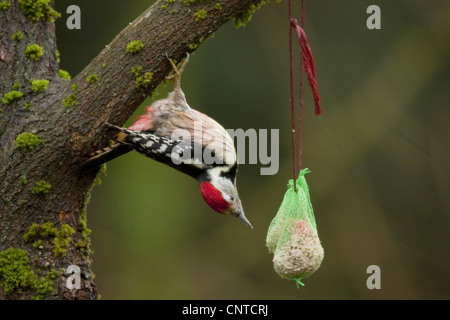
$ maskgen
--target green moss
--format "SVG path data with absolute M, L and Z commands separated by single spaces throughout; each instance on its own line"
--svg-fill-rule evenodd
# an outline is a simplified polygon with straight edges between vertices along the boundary
M 23 175 L 20 177 L 20 181 L 22 185 L 24 185 L 28 184 L 28 181 L 25 175 Z
M 73 84 L 71 88 L 72 93 L 69 94 L 63 101 L 64 106 L 67 108 L 73 107 L 77 105 L 77 96 L 75 93 L 79 86 L 79 84 Z
M 88 254 L 90 253 L 90 246 L 91 242 L 89 236 L 91 232 L 91 231 L 87 226 L 87 219 L 86 208 L 84 208 L 81 213 L 79 221 L 81 229 L 81 238 L 76 244 L 77 249 Z
M 78 102 L 77 103 L 77 98 L 76 94 L 72 93 L 71 92 L 64 100 L 63 98 L 63 103 L 66 108 L 68 108 L 76 106 Z
M 198 46 L 197 44 L 193 43 L 189 43 L 186 45 L 188 49 L 193 50 L 195 50 Z
M 161 9 L 164 10 L 168 9 L 167 8 L 167 5 L 161 5 Z
M 141 89 L 139 88 L 144 88 L 148 86 L 153 76 L 153 73 L 149 72 L 147 72 L 142 75 L 142 66 L 138 65 L 137 66 L 133 66 L 131 69 L 132 73 L 135 75 L 136 79 L 135 84 L 136 84 L 136 88 Z
M 47 222 L 42 224 L 39 227 L 39 236 L 43 239 L 47 239 L 51 237 L 55 237 L 58 235 L 58 231 L 51 222 Z
M 63 224 L 60 229 L 60 230 L 59 234 L 54 238 L 53 246 L 54 245 L 53 251 L 53 255 L 62 257 L 66 255 L 68 247 L 69 247 L 70 243 L 72 240 L 71 236 L 75 233 L 75 231 L 71 226 L 67 224 Z
M 182 0 L 184 4 L 188 5 L 189 6 L 196 3 L 198 4 L 201 3 L 206 3 L 214 1 L 212 0 Z
M 21 249 L 10 248 L 4 251 L 0 251 L 0 284 L 5 295 L 8 296 L 15 292 L 21 293 L 25 290 L 32 290 L 35 294 L 31 299 L 43 299 L 51 292 L 55 289 L 55 280 L 61 273 L 53 269 L 40 278 L 36 274 L 31 268 L 30 262 L 26 251 Z
M 220 3 L 216 3 L 214 7 L 216 10 L 221 10 L 222 8 L 221 4 Z
M 57 60 L 58 65 L 60 62 L 60 53 L 58 49 L 57 50 L 56 48 L 55 53 Z
M 93 75 L 89 75 L 87 78 L 87 82 L 91 83 L 91 84 L 96 82 L 99 78 L 100 77 L 96 74 L 91 74 Z
M 50 271 L 40 277 L 31 269 L 31 265 L 26 251 L 21 249 L 10 248 L 4 251 L 0 251 L 0 284 L 3 289 L 3 293 L 8 296 L 15 292 L 20 294 L 25 290 L 30 290 L 33 295 L 30 299 L 35 300 L 45 299 L 52 291 L 57 291 L 57 282 L 55 281 L 61 274 L 61 272 L 51 268 Z
M 127 51 L 130 53 L 135 54 L 139 52 L 143 49 L 144 45 L 141 40 L 134 40 L 129 43 L 128 43 L 127 47 Z
M 35 223 L 33 223 L 29 229 L 24 235 L 23 238 L 26 243 L 32 241 L 39 233 L 39 225 Z
M 166 0 L 167 3 L 173 3 L 176 1 L 174 0 Z M 169 11 L 170 14 L 174 14 L 176 12 L 172 10 Z
M 36 182 L 34 186 L 31 190 L 31 193 L 37 195 L 46 194 L 50 191 L 51 187 L 51 185 L 46 181 L 42 180 L 37 182 Z
M 67 224 L 63 224 L 60 229 L 60 232 L 59 237 L 62 239 L 67 239 L 71 237 L 75 232 L 75 231 L 71 226 Z
M 142 70 L 142 66 L 138 65 L 139 66 L 133 66 L 131 69 L 132 73 L 137 77 L 141 74 Z
M 143 76 L 140 76 L 136 77 L 136 81 L 135 83 L 137 88 L 139 89 L 147 87 L 151 81 L 153 76 L 153 73 L 149 72 L 145 72 Z
M 34 248 L 37 249 L 42 246 L 43 246 L 43 242 L 42 240 L 38 240 L 34 242 L 33 245 Z
M 103 63 L 102 66 L 104 68 L 108 67 L 107 66 L 107 63 Z
M 36 288 L 38 280 L 36 275 L 30 266 L 28 256 L 25 250 L 10 248 L 5 251 L 0 251 L 0 283 L 3 289 L 4 294 L 7 296 L 16 291 L 20 293 L 23 290 Z
M 183 0 L 183 3 L 189 6 L 192 4 L 193 4 L 199 0 Z
M 38 138 L 35 134 L 27 132 L 25 132 L 18 135 L 15 142 L 16 146 L 23 152 L 27 152 L 32 150 L 39 145 L 44 143 L 43 141 Z
M 40 92 L 44 92 L 46 91 L 48 87 L 49 81 L 45 79 L 38 80 L 34 79 L 32 79 L 31 81 L 32 87 L 32 91 L 40 93 Z
M 102 181 L 100 176 L 102 175 L 106 176 L 106 162 L 99 167 L 99 169 L 98 173 L 94 180 L 94 184 L 99 185 L 101 185 Z
M 11 4 L 9 1 L 3 0 L 5 1 L 1 1 L 0 4 L 0 10 L 5 10 L 9 8 Z
M 24 109 L 27 110 L 31 107 L 31 103 L 29 102 L 25 102 L 24 105 Z
M 76 246 L 79 250 L 86 253 L 86 254 L 90 254 L 90 240 L 89 236 L 91 231 L 87 226 L 87 215 L 86 210 L 91 198 L 91 192 L 93 188 L 97 182 L 94 182 L 89 189 L 85 194 L 85 199 L 82 210 L 80 214 L 79 225 L 78 230 L 79 232 L 81 228 L 81 240 L 77 241 Z M 106 170 L 107 168 L 106 163 L 100 167 L 98 174 L 106 175 Z
M 80 222 L 81 232 L 81 238 L 76 244 L 76 248 L 82 252 L 85 252 L 86 254 L 90 254 L 90 247 L 91 241 L 89 237 L 91 231 L 87 226 L 87 221 L 86 206 L 82 211 L 80 217 L 79 224 Z
M 263 0 L 256 4 L 252 4 L 247 10 L 238 15 L 234 17 L 234 25 L 237 29 L 238 28 L 245 26 L 251 19 L 254 13 L 265 4 L 267 2 Z
M 199 38 L 198 43 L 189 43 L 186 45 L 189 50 L 195 50 L 198 46 L 200 44 L 205 40 L 204 36 L 203 36 Z
M 19 83 L 15 83 L 12 88 L 14 90 L 19 90 L 21 86 Z
M 37 248 L 43 245 L 45 240 L 47 241 L 53 239 L 53 252 L 54 256 L 61 257 L 65 256 L 68 248 L 72 240 L 72 235 L 76 232 L 70 225 L 66 224 L 62 224 L 59 231 L 55 228 L 53 223 L 48 222 L 40 225 L 33 223 L 23 238 L 26 243 L 33 242 L 33 246 Z
M 194 16 L 194 20 L 198 22 L 204 20 L 207 16 L 207 11 L 203 9 L 200 10 L 196 12 L 195 12 Z
M 61 14 L 49 6 L 47 6 L 45 7 L 47 19 L 49 22 L 53 22 L 57 19 L 61 17 Z
M 47 222 L 40 225 L 33 223 L 23 237 L 23 238 L 26 244 L 27 243 L 39 240 L 46 240 L 50 238 L 56 237 L 58 235 L 58 231 L 51 222 Z
M 47 294 L 48 294 L 54 290 L 56 290 L 55 279 L 62 274 L 58 271 L 54 269 L 51 269 L 48 273 L 37 282 L 35 288 L 37 292 L 37 296 L 33 296 L 31 300 L 40 300 L 45 298 Z
M 23 37 L 23 33 L 22 35 L 21 31 L 18 31 L 10 38 L 15 41 L 20 41 Z
M 107 176 L 107 164 L 105 163 L 103 163 L 99 168 L 98 174 L 100 174 L 104 176 Z
M 25 53 L 29 59 L 36 60 L 34 61 L 39 61 L 40 58 L 44 53 L 43 47 L 37 44 L 31 44 L 26 48 Z
M 5 104 L 11 104 L 16 101 L 23 97 L 23 93 L 19 91 L 13 90 L 3 95 L 2 102 Z
M 59 77 L 63 79 L 71 80 L 71 76 L 70 76 L 69 72 L 68 72 L 64 70 L 60 69 L 58 72 Z
M 45 19 L 48 21 L 53 22 L 62 15 L 49 6 L 50 0 L 19 0 L 21 10 L 22 10 L 27 17 L 34 21 L 44 20 Z

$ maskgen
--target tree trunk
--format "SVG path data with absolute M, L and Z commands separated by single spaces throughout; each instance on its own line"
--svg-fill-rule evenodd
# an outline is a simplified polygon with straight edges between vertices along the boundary
M 210 0 L 176 1 L 159 0 L 129 25 L 79 74 L 70 81 L 59 73 L 54 24 L 52 20 L 52 1 L 50 6 L 33 1 L 9 0 L 10 6 L 0 4 L 0 95 L 2 99 L 0 114 L 0 299 L 97 299 L 97 292 L 90 267 L 89 248 L 89 230 L 86 225 L 86 206 L 98 171 L 80 172 L 76 167 L 95 150 L 106 146 L 115 133 L 104 125 L 105 121 L 121 126 L 139 105 L 165 77 L 172 70 L 165 54 L 180 61 L 188 51 L 193 51 L 207 37 L 230 19 L 234 18 L 238 23 L 248 18 L 261 0 L 223 0 L 218 3 Z M 73 275 L 66 269 L 71 265 L 79 266 L 81 273 Z M 129 43 L 138 39 L 143 45 L 140 51 L 139 45 L 127 48 Z M 79 290 L 76 281 L 68 285 L 67 279 L 80 281 Z M 34 7 L 25 4 L 34 3 Z

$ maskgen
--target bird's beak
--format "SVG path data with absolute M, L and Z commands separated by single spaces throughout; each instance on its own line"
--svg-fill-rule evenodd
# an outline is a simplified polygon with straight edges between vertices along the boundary
M 253 227 L 246 217 L 245 216 L 243 211 L 241 211 L 241 212 L 237 217 L 245 223 L 251 228 L 253 229 Z

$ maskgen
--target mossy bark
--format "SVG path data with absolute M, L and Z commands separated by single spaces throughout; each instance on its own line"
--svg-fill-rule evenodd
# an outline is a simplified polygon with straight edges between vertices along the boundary
M 12 248 L 26 250 L 32 270 L 38 275 L 44 276 L 52 270 L 62 270 L 73 264 L 79 266 L 83 275 L 81 289 L 66 289 L 64 274 L 59 274 L 54 281 L 55 289 L 46 295 L 44 299 L 97 299 L 97 288 L 91 277 L 89 250 L 78 245 L 87 242 L 85 203 L 98 172 L 79 172 L 76 167 L 95 150 L 105 147 L 115 133 L 103 125 L 106 121 L 120 126 L 172 69 L 164 54 L 169 53 L 171 58 L 181 60 L 189 50 L 189 44 L 199 43 L 231 18 L 240 16 L 260 0 L 220 0 L 221 10 L 217 10 L 215 1 L 202 1 L 187 5 L 181 1 L 169 3 L 165 0 L 159 0 L 128 26 L 79 74 L 70 80 L 59 78 L 56 49 L 55 24 L 45 19 L 33 21 L 23 13 L 18 2 L 13 0 L 9 8 L 0 12 L 0 96 L 11 91 L 13 87 L 25 95 L 11 104 L 2 104 L 0 116 L 0 252 Z M 40 240 L 39 245 L 24 241 L 24 236 L 33 224 L 50 223 L 58 229 L 67 224 L 75 230 L 64 256 L 54 256 L 51 241 Z M 14 141 L 23 132 L 33 133 L 43 142 L 30 150 L 19 149 Z M 0 273 L 0 298 L 27 299 L 34 297 L 33 287 L 17 290 L 6 296 L 1 285 L 2 278 Z M 131 70 L 136 65 L 142 66 L 142 71 L 153 75 L 145 86 L 136 86 L 136 77 Z M 37 60 L 29 58 L 25 53 L 27 46 L 37 44 L 43 47 L 43 55 Z M 33 92 L 31 84 L 32 79 L 49 79 L 48 89 L 43 92 Z M 133 54 L 127 51 L 127 44 L 134 40 L 140 40 L 144 46 L 139 52 Z M 52 187 L 45 193 L 32 193 L 33 186 L 40 181 L 45 181 Z M 204 9 L 208 14 L 200 21 L 196 21 L 194 13 Z M 12 37 L 18 30 L 24 35 L 20 41 Z M 93 74 L 98 75 L 97 82 L 87 81 L 87 77 Z M 72 101 L 68 105 L 63 102 L 69 95 Z

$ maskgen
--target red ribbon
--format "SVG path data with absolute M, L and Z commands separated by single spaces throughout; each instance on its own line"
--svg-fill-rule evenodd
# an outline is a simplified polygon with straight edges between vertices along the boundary
M 314 63 L 314 59 L 308 42 L 307 37 L 303 29 L 299 25 L 296 19 L 291 19 L 291 25 L 296 31 L 300 46 L 302 54 L 303 61 L 303 65 L 307 74 L 308 81 L 313 94 L 314 99 L 315 103 L 315 114 L 317 115 L 321 114 L 320 98 L 317 85 L 315 68 Z
M 289 49 L 290 71 L 290 91 L 291 113 L 291 126 L 293 162 L 293 171 L 294 189 L 296 192 L 296 170 L 295 125 L 294 87 L 293 68 L 292 28 L 296 31 L 301 52 L 300 69 L 300 86 L 299 121 L 298 144 L 298 170 L 301 171 L 302 167 L 302 138 L 303 116 L 303 71 L 306 70 L 308 82 L 313 94 L 315 106 L 315 114 L 317 115 L 321 114 L 320 98 L 316 79 L 316 75 L 313 56 L 304 30 L 305 10 L 304 0 L 302 0 L 301 19 L 302 26 L 300 26 L 297 20 L 292 17 L 292 0 L 288 0 L 288 6 L 290 23 L 289 28 Z

